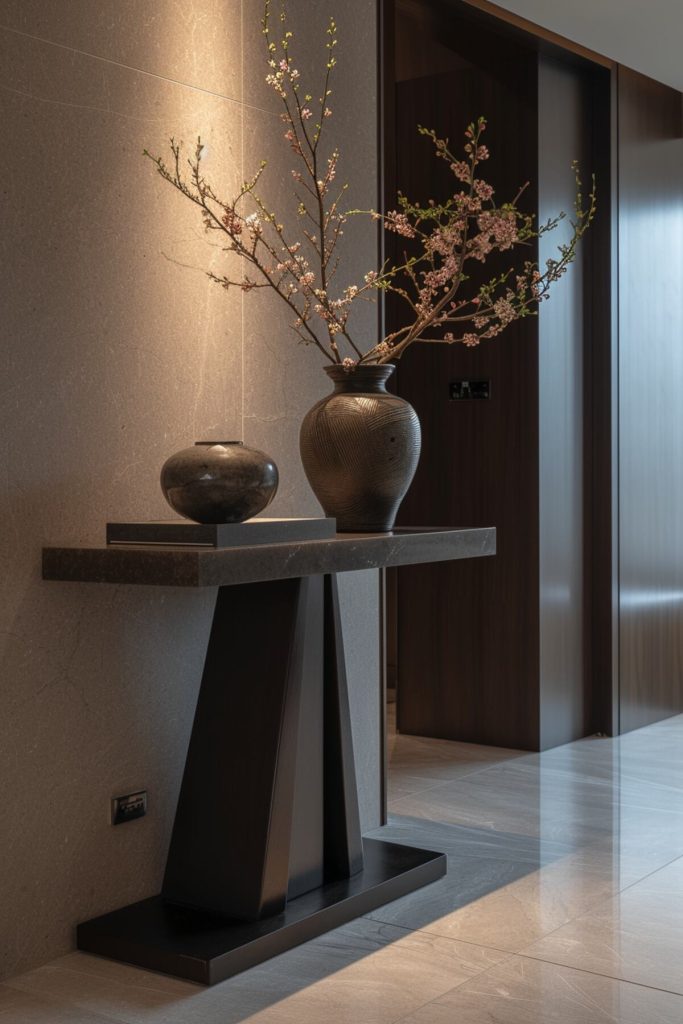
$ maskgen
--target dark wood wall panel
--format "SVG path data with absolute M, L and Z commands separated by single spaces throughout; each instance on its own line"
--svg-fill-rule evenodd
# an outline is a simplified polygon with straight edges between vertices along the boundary
M 503 337 L 470 351 L 461 346 L 416 346 L 402 359 L 398 373 L 398 391 L 416 407 L 423 427 L 423 452 L 416 478 L 400 514 L 402 523 L 495 524 L 498 530 L 498 554 L 484 566 L 467 563 L 400 570 L 398 589 L 398 727 L 401 732 L 536 749 L 538 744 L 538 504 L 537 323 L 530 319 L 509 329 Z M 415 126 L 424 122 L 459 146 L 467 123 L 482 114 L 490 120 L 486 141 L 494 156 L 483 172 L 504 199 L 514 194 L 525 181 L 537 182 L 537 54 L 520 46 L 512 52 L 502 41 L 476 35 L 477 67 L 466 64 L 457 47 L 467 47 L 468 24 L 452 19 L 434 42 L 434 58 L 428 56 L 429 37 L 410 32 L 411 45 L 401 45 L 402 32 L 398 31 L 400 81 L 396 85 L 396 187 L 412 196 L 438 198 L 452 191 L 453 179 L 442 162 L 434 160 L 428 143 L 416 135 Z M 483 377 L 490 381 L 491 399 L 481 402 L 456 402 L 449 399 L 449 381 Z M 535 184 L 524 199 L 532 212 L 536 203 Z M 447 68 L 449 31 L 452 71 Z M 388 317 L 401 315 L 389 305 Z
M 594 372 L 609 374 L 609 230 L 602 228 L 583 248 L 581 258 L 536 318 L 514 325 L 499 338 L 470 351 L 460 346 L 416 346 L 400 361 L 397 390 L 416 407 L 423 426 L 423 453 L 417 475 L 400 513 L 402 524 L 496 525 L 498 532 L 498 556 L 490 562 L 401 569 L 396 583 L 390 662 L 398 681 L 398 727 L 401 732 L 539 750 L 603 728 L 592 684 L 593 507 L 607 493 L 596 487 L 593 427 Z M 426 124 L 458 146 L 465 124 L 483 113 L 488 119 L 487 143 L 494 156 L 484 171 L 502 199 L 514 194 L 522 183 L 531 182 L 523 203 L 543 221 L 562 207 L 571 213 L 574 199 L 573 158 L 605 175 L 601 187 L 609 211 L 609 159 L 596 159 L 596 111 L 608 114 L 609 73 L 554 50 L 453 0 L 397 0 L 393 37 L 395 86 L 387 116 L 387 206 L 398 188 L 411 196 L 442 198 L 453 185 L 445 165 L 432 159 L 429 146 L 414 133 L 417 123 Z M 490 381 L 489 401 L 449 401 L 449 381 L 475 378 Z M 387 303 L 388 326 L 399 326 L 401 310 Z M 594 315 L 597 283 L 608 314 Z M 559 238 L 543 244 L 541 262 L 554 251 Z M 611 565 L 600 563 L 600 581 Z M 592 358 L 597 341 L 601 358 Z
M 683 711 L 683 154 L 681 94 L 622 67 L 618 74 L 619 246 L 619 445 L 620 707 L 621 731 L 627 731 Z

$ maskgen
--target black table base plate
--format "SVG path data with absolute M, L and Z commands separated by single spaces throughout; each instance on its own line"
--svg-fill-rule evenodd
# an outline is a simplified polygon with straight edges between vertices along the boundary
M 144 900 L 79 925 L 77 935 L 78 949 L 208 985 L 215 984 L 379 907 L 442 877 L 446 872 L 446 855 L 373 839 L 363 839 L 365 869 L 354 877 L 326 884 L 289 902 L 283 913 L 254 923 L 232 922 L 200 912 L 167 905 L 159 896 Z

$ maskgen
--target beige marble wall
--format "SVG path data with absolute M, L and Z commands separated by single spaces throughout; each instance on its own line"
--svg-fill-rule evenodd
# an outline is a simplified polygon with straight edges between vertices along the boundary
M 240 437 L 273 453 L 281 468 L 282 486 L 274 512 L 308 514 L 317 508 L 298 463 L 297 432 L 301 416 L 326 387 L 316 355 L 297 346 L 273 300 L 229 295 L 209 283 L 198 268 L 219 264 L 189 206 L 167 189 L 141 157 L 143 147 L 160 150 L 170 136 L 208 141 L 210 174 L 229 189 L 265 154 L 274 192 L 289 175 L 289 160 L 271 98 L 261 85 L 260 0 L 0 0 L 0 106 L 3 130 L 0 164 L 2 283 L 0 330 L 0 856 L 0 975 L 9 975 L 70 949 L 76 922 L 158 890 L 212 610 L 213 593 L 40 582 L 40 553 L 43 543 L 101 543 L 106 519 L 165 515 L 156 475 L 164 457 L 198 437 Z M 355 182 L 351 205 L 369 205 L 375 197 L 375 0 L 345 0 L 338 17 L 348 61 L 336 85 L 340 141 L 347 143 L 345 173 Z M 349 629 L 349 665 L 364 825 L 378 822 L 377 575 L 360 573 L 343 579 L 342 602 Z M 141 786 L 149 789 L 150 811 L 145 820 L 114 830 L 108 823 L 109 797 Z M 323 26 L 329 2 L 291 4 L 306 49 Z M 371 266 L 375 255 L 375 232 L 358 226 L 345 239 L 354 265 Z M 371 334 L 374 316 L 369 309 L 364 327 Z

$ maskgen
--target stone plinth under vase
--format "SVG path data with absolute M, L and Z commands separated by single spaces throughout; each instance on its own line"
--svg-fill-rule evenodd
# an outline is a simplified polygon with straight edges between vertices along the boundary
M 98 548 L 45 548 L 42 571 L 45 579 L 173 586 L 218 586 L 216 605 L 161 894 L 90 920 L 78 926 L 78 946 L 83 950 L 210 985 L 440 878 L 446 871 L 446 855 L 361 836 L 336 572 L 495 554 L 495 530 L 400 530 L 388 535 L 364 535 L 236 548 L 175 548 L 115 545 Z
M 308 517 L 272 518 L 259 516 L 237 523 L 198 523 L 185 519 L 107 524 L 106 539 L 108 545 L 155 545 L 222 549 L 238 547 L 330 539 L 336 535 L 336 522 L 333 518 Z
M 300 435 L 301 459 L 310 485 L 327 515 L 336 518 L 338 532 L 390 532 L 393 528 L 399 506 L 411 483 L 419 460 L 421 440 L 419 418 L 408 402 L 386 390 L 386 383 L 394 369 L 393 364 L 358 366 L 348 370 L 340 365 L 324 367 L 334 384 L 334 392 L 314 405 L 303 420 Z

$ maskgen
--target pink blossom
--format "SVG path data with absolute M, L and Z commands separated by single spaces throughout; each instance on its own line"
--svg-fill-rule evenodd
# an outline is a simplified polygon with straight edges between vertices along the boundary
M 477 222 L 482 235 L 493 240 L 494 244 L 502 251 L 509 249 L 519 240 L 515 215 L 498 211 L 488 211 L 481 214 Z
M 458 180 L 465 182 L 469 182 L 471 179 L 471 172 L 470 165 L 464 161 L 456 161 L 451 163 L 450 167 Z
M 506 325 L 517 319 L 517 313 L 508 298 L 501 297 L 495 302 L 493 307 L 496 315 L 502 325 Z
M 414 238 L 416 234 L 405 213 L 394 211 L 390 211 L 384 219 L 385 225 L 387 229 L 407 238 Z
M 494 193 L 493 187 L 489 184 L 481 180 L 474 181 L 474 188 L 477 195 L 482 201 L 489 201 L 492 197 Z

